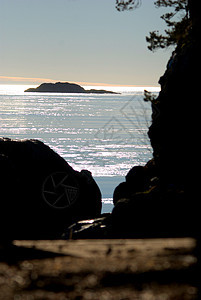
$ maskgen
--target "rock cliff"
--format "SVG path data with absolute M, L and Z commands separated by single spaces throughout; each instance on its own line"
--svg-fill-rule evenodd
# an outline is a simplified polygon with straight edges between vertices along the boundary
M 134 167 L 126 176 L 125 181 L 115 189 L 113 201 L 115 206 L 110 216 L 104 216 L 102 220 L 95 222 L 83 232 L 83 225 L 71 227 L 75 238 L 95 236 L 95 232 L 101 237 L 116 237 L 121 238 L 183 236 L 195 236 L 198 241 L 198 248 L 200 250 L 199 197 L 196 193 L 197 181 L 195 173 L 194 162 L 199 160 L 198 131 L 199 116 L 198 101 L 200 97 L 199 87 L 200 81 L 200 60 L 201 46 L 200 42 L 201 26 L 200 14 L 201 8 L 201 2 L 189 0 L 189 6 L 192 25 L 185 39 L 179 42 L 168 63 L 164 74 L 160 79 L 161 91 L 156 99 L 152 101 L 152 123 L 148 132 L 153 150 L 153 159 L 144 166 Z

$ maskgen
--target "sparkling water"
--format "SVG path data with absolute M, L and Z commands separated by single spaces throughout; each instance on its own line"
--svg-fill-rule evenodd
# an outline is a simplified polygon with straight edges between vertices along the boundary
M 112 197 L 114 189 L 120 182 L 124 181 L 124 177 L 131 168 L 136 165 L 144 165 L 152 156 L 152 151 L 148 137 L 147 132 L 151 119 L 151 104 L 143 101 L 144 91 L 144 87 L 86 87 L 86 89 L 95 88 L 100 89 L 102 88 L 122 93 L 120 94 L 74 94 L 40 93 L 25 93 L 22 91 L 31 86 L 11 86 L 0 85 L 0 137 L 7 137 L 16 139 L 32 138 L 41 140 L 48 145 L 59 154 L 76 170 L 88 169 L 92 174 L 100 188 L 102 193 L 103 208 L 102 212 L 108 212 L 112 210 Z M 147 90 L 157 93 L 160 88 L 146 87 Z

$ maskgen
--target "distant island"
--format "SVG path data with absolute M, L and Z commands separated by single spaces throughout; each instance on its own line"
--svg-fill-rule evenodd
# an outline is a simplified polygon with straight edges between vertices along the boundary
M 24 92 L 32 92 L 51 93 L 78 93 L 97 94 L 118 94 L 118 93 L 110 91 L 104 90 L 98 90 L 94 89 L 86 90 L 84 88 L 77 84 L 65 82 L 65 83 L 58 82 L 56 83 L 43 83 L 39 86 L 36 88 L 30 88 L 25 90 Z

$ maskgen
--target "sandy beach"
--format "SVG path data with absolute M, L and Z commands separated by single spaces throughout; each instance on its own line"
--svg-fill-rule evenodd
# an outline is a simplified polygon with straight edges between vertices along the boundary
M 71 300 L 125 300 L 142 299 L 146 300 L 167 299 L 183 299 L 197 299 L 196 277 L 195 268 L 197 260 L 194 254 L 195 240 L 190 238 L 178 238 L 180 239 L 120 240 L 86 240 L 64 241 L 60 240 L 56 241 L 15 241 L 13 249 L 5 251 L 1 248 L 1 257 L 5 260 L 0 263 L 0 300 L 43 300 Z

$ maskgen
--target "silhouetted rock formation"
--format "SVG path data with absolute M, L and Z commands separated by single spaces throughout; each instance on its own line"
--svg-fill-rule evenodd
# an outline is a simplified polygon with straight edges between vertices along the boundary
M 118 200 L 125 198 L 129 198 L 134 194 L 137 192 L 140 192 L 145 190 L 148 189 L 149 183 L 149 178 L 146 167 L 140 166 L 135 166 L 130 170 L 126 176 L 126 181 L 119 184 L 114 191 L 113 196 L 113 201 L 114 205 L 116 204 Z
M 199 118 L 195 103 L 199 98 L 199 93 L 198 88 L 200 79 L 196 71 L 200 69 L 200 55 L 201 51 L 200 36 L 201 27 L 196 26 L 200 23 L 200 9 L 197 14 L 194 9 L 195 19 L 188 40 L 179 44 L 173 53 L 167 65 L 167 69 L 159 81 L 161 85 L 161 91 L 157 99 L 152 102 L 152 123 L 148 132 L 153 150 L 153 159 L 143 167 L 135 167 L 130 170 L 125 179 L 114 191 L 114 202 L 115 206 L 111 214 L 102 221 L 94 222 L 91 229 L 89 223 L 87 229 L 90 236 L 95 236 L 94 232 L 103 236 L 110 238 L 123 238 L 166 237 L 193 236 L 198 239 L 198 249 L 200 249 L 199 200 L 199 195 L 195 195 L 194 191 L 197 187 L 195 177 L 195 169 L 192 169 L 192 159 L 195 158 L 197 163 L 199 155 L 195 145 L 197 141 L 198 123 Z M 86 236 L 81 228 L 77 231 L 75 226 L 74 238 L 79 238 L 79 235 Z M 100 228 L 105 228 L 104 235 Z M 191 195 L 187 192 L 191 191 Z
M 198 213 L 200 209 L 198 200 L 199 196 L 195 194 L 196 178 L 194 165 L 191 161 L 193 157 L 197 160 L 199 156 L 198 149 L 194 146 L 199 135 L 198 132 L 199 125 L 198 124 L 199 116 L 196 108 L 196 104 L 199 98 L 199 94 L 200 77 L 196 71 L 200 69 L 200 61 L 201 43 L 200 45 L 201 21 L 200 15 L 201 1 L 189 1 L 190 14 L 192 17 L 192 28 L 189 34 L 188 40 L 182 43 L 178 44 L 169 61 L 164 75 L 160 79 L 161 91 L 158 97 L 152 106 L 152 124 L 149 130 L 149 135 L 153 149 L 153 154 L 157 165 L 159 169 L 159 174 L 161 190 L 164 194 L 170 186 L 186 195 L 185 200 L 187 204 L 188 216 L 188 222 L 191 229 L 191 235 L 200 236 L 199 230 L 200 226 L 198 222 L 199 217 Z M 181 214 L 178 217 L 178 223 L 180 222 Z M 181 203 L 180 209 L 183 210 L 183 204 Z M 174 203 L 170 203 L 174 210 Z M 189 163 L 186 163 L 188 158 Z
M 37 140 L 13 140 L 1 137 L 0 142 L 0 180 L 1 187 L 0 191 L 1 207 L 0 216 L 1 236 L 4 240 L 9 239 L 42 239 L 60 238 L 65 228 L 77 220 L 85 218 L 97 217 L 101 212 L 101 193 L 90 172 L 85 170 L 78 172 L 73 169 L 67 162 L 45 144 Z
M 126 177 L 126 181 L 121 183 L 115 190 L 113 200 L 115 205 L 111 214 L 105 215 L 98 219 L 83 222 L 81 221 L 71 226 L 66 230 L 65 235 L 66 239 L 70 236 L 75 239 L 84 238 L 138 238 L 173 237 L 180 237 L 191 236 L 194 231 L 194 224 L 191 218 L 189 204 L 186 198 L 183 190 L 179 189 L 174 185 L 170 185 L 164 190 L 161 189 L 158 170 L 153 159 L 143 167 L 135 167 L 130 170 Z
M 27 92 L 34 92 L 53 93 L 84 93 L 103 94 L 118 94 L 116 93 L 111 91 L 103 90 L 97 90 L 93 89 L 89 90 L 86 90 L 82 87 L 80 85 L 66 82 L 64 83 L 59 82 L 55 83 L 44 83 L 39 86 L 40 87 L 34 88 L 30 88 L 24 91 Z

